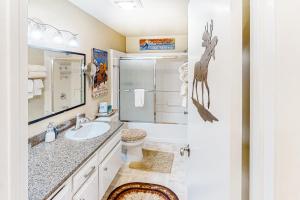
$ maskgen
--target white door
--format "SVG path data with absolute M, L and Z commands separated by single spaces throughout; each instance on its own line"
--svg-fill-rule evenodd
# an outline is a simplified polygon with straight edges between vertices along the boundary
M 189 94 L 188 139 L 191 153 L 188 162 L 188 200 L 241 200 L 241 182 L 242 120 L 242 10 L 242 1 L 238 0 L 222 0 L 208 1 L 190 0 L 189 3 L 188 31 L 189 61 Z M 210 106 L 209 110 L 219 121 L 214 123 L 204 122 L 191 98 L 193 85 L 195 63 L 200 60 L 205 50 L 203 46 L 203 34 L 208 23 L 208 34 L 218 38 L 218 42 L 215 51 L 215 59 L 211 58 L 208 67 L 208 75 L 207 79 L 210 90 Z M 201 82 L 198 82 L 198 90 L 200 103 L 202 103 L 202 95 Z M 204 86 L 204 94 L 205 106 L 207 109 L 208 96 L 207 91 Z M 213 28 L 210 26 L 213 19 Z
M 74 195 L 73 200 L 99 200 L 98 197 L 98 173 L 96 170 L 93 174 L 81 188 L 78 192 Z

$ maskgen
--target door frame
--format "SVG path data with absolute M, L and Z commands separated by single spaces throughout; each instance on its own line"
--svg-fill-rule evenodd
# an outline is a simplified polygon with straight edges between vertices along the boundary
M 14 200 L 24 200 L 28 199 L 28 127 L 28 122 L 27 83 L 27 23 L 27 0 L 0 0 L 0 14 L 2 31 L 0 33 L 0 56 L 2 65 L 0 68 L 0 73 L 2 76 L 0 80 L 0 89 L 1 93 L 0 104 L 0 139 L 0 158 L 1 162 L 0 169 L 0 193 L 1 199 Z
M 275 133 L 275 102 L 275 93 L 274 86 L 276 82 L 275 66 L 276 66 L 276 37 L 276 11 L 275 0 L 252 0 L 250 6 L 250 33 L 251 37 L 250 46 L 250 58 L 251 62 L 250 73 L 250 153 L 250 200 L 274 200 L 274 183 L 275 165 L 274 167 L 275 143 L 274 139 Z

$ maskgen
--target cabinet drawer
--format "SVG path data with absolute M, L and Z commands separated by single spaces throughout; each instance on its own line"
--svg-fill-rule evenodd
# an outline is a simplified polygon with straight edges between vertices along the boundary
M 58 192 L 56 193 L 58 194 L 53 195 L 55 196 L 50 199 L 52 200 L 71 200 L 72 195 L 71 188 L 71 183 L 70 183 L 66 185 Z
M 121 152 L 121 142 L 119 142 L 117 146 L 112 150 L 99 167 L 99 191 L 100 199 L 101 199 L 110 185 L 116 175 L 117 175 L 118 171 L 122 165 L 123 164 Z
M 85 183 L 77 193 L 73 196 L 73 200 L 99 200 L 98 197 L 98 174 L 96 170 Z
M 95 155 L 77 172 L 77 173 L 73 178 L 73 192 L 76 192 L 85 181 L 96 171 L 97 171 L 97 156 Z
M 109 153 L 116 145 L 117 144 L 121 141 L 121 133 L 120 131 L 115 135 L 114 135 L 112 139 L 105 144 L 102 146 L 104 146 L 100 151 L 98 157 L 99 155 L 99 161 L 101 164 L 104 159 Z

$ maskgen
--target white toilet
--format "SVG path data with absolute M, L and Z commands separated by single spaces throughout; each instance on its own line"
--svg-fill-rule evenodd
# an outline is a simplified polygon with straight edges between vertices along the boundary
M 145 139 L 147 135 L 146 131 L 142 129 L 123 129 L 121 133 L 122 134 L 122 138 L 123 152 L 125 155 L 125 160 L 128 162 L 137 161 L 141 161 L 143 158 L 142 147 L 144 143 Z

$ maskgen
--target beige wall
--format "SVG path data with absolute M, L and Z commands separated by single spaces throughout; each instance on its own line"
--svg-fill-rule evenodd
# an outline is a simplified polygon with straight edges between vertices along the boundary
M 172 36 L 145 36 L 137 37 L 126 37 L 126 52 L 129 53 L 137 53 L 144 52 L 142 53 L 151 52 L 182 52 L 187 50 L 188 48 L 188 36 L 186 35 L 174 35 Z M 167 51 L 140 51 L 139 48 L 139 40 L 142 39 L 155 39 L 158 38 L 175 38 L 175 50 Z
M 88 15 L 66 0 L 29 0 L 28 15 L 32 18 L 38 18 L 44 22 L 55 26 L 58 28 L 65 29 L 79 34 L 80 42 L 80 47 L 76 49 L 64 49 L 80 52 L 86 54 L 87 62 L 91 62 L 91 48 L 98 48 L 104 50 L 114 49 L 125 52 L 126 41 L 125 37 L 116 32 L 94 18 Z M 93 118 L 97 111 L 97 106 L 100 101 L 110 101 L 110 93 L 105 97 L 96 99 L 92 99 L 90 90 L 87 83 L 87 91 L 86 106 L 81 107 L 40 122 L 29 126 L 29 137 L 37 134 L 44 130 L 49 122 L 55 122 L 57 123 L 73 117 L 79 112 L 86 113 L 88 117 Z M 49 46 L 49 48 L 58 48 L 54 46 Z M 110 79 L 108 82 L 108 86 L 110 86 Z

